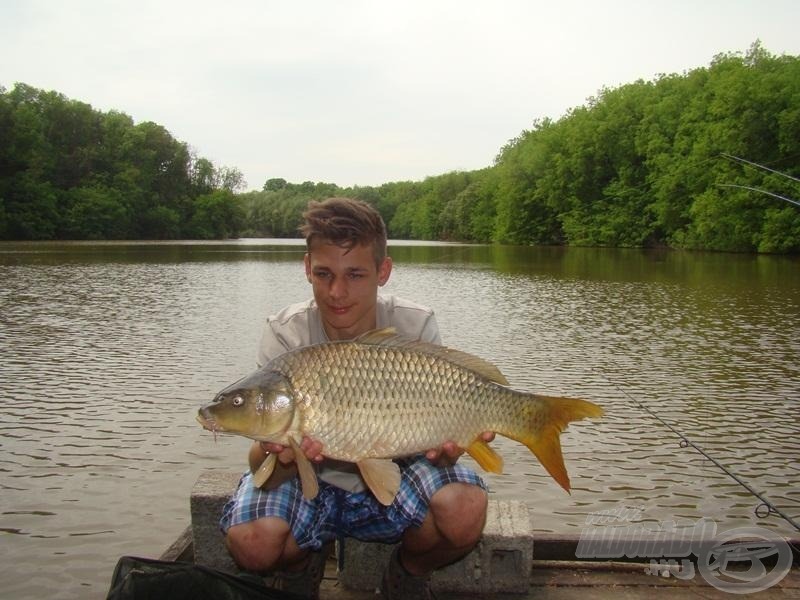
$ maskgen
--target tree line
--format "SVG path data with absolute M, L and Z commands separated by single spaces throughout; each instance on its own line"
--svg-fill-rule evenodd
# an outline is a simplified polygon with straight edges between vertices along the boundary
M 96 161 L 87 160 L 86 144 L 58 140 L 82 129 L 77 121 L 55 135 L 36 120 L 42 113 L 18 97 L 60 97 L 20 86 L 5 95 L 0 110 L 0 128 L 5 128 L 9 113 L 17 130 L 29 133 L 14 145 L 0 148 L 0 225 L 5 237 L 103 237 L 120 237 L 121 230 L 110 228 L 116 210 L 137 237 L 295 236 L 307 201 L 337 195 L 356 197 L 374 205 L 384 217 L 392 238 L 483 242 L 628 247 L 659 247 L 781 253 L 800 253 L 800 208 L 775 197 L 800 198 L 800 142 L 800 58 L 772 55 L 756 41 L 747 52 L 718 54 L 709 66 L 603 90 L 557 120 L 541 119 L 501 148 L 493 164 L 483 169 L 432 176 L 420 181 L 389 182 L 382 185 L 345 188 L 323 182 L 292 183 L 278 177 L 268 179 L 260 191 L 235 194 L 242 175 L 196 158 L 155 123 L 133 124 L 129 117 L 113 112 L 104 115 L 62 98 L 66 105 L 88 109 L 109 136 L 91 148 Z M 60 225 L 36 229 L 39 219 Z M 739 156 L 768 169 L 732 159 Z M 23 107 L 19 116 L 5 106 Z
M 800 199 L 800 71 L 799 57 L 771 55 L 756 41 L 746 53 L 726 53 L 716 56 L 708 67 L 602 90 L 584 105 L 571 110 L 559 120 L 540 119 L 501 149 L 492 166 L 476 171 L 447 173 L 417 182 L 394 182 L 375 187 L 338 188 L 322 183 L 291 184 L 280 178 L 267 181 L 262 191 L 240 195 L 248 235 L 294 236 L 307 199 L 337 194 L 354 196 L 374 204 L 385 218 L 391 237 L 533 245 L 568 245 L 626 247 L 664 247 L 747 252 L 800 253 L 800 207 L 774 197 Z M 731 157 L 741 157 L 773 170 L 755 167 Z
M 770 55 L 757 41 L 746 54 L 719 54 L 709 66 L 681 75 L 668 75 L 607 90 L 555 123 L 544 119 L 503 148 L 497 160 L 494 182 L 483 187 L 495 198 L 493 239 L 517 243 L 560 243 L 607 246 L 660 246 L 737 251 L 792 252 L 800 251 L 800 212 L 797 207 L 746 187 L 796 198 L 800 197 L 800 187 L 795 180 L 770 171 L 754 168 L 725 156 L 737 156 L 796 177 L 800 174 L 800 61 L 798 57 Z
M 243 187 L 243 176 L 237 168 L 217 167 L 207 159 L 197 156 L 185 143 L 174 139 L 164 127 L 152 122 L 134 123 L 130 116 L 116 111 L 102 112 L 85 103 L 68 99 L 58 92 L 41 90 L 18 82 L 11 91 L 0 87 L 0 238 L 24 240 L 73 239 L 138 239 L 209 238 L 237 236 L 242 223 L 240 205 L 235 199 L 234 193 Z

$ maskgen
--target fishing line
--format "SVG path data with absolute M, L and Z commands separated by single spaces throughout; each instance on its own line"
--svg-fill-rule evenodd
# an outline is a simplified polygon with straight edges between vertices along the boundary
M 780 510 L 771 502 L 747 483 L 672 425 L 648 407 L 612 381 L 604 374 L 592 369 L 604 378 L 607 382 L 631 401 L 638 407 L 650 415 L 672 432 L 680 439 L 679 446 L 683 448 L 692 447 L 760 501 L 753 511 L 758 518 L 764 519 L 773 514 L 778 515 L 800 532 L 800 524 Z

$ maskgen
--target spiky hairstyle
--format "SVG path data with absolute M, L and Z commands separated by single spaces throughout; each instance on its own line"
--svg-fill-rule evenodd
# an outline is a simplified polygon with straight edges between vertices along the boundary
M 309 251 L 314 240 L 321 240 L 349 250 L 358 245 L 372 245 L 377 268 L 387 255 L 387 235 L 385 223 L 377 210 L 365 202 L 351 198 L 333 197 L 320 202 L 314 201 L 309 202 L 307 209 L 303 214 L 304 222 L 299 230 L 305 239 Z

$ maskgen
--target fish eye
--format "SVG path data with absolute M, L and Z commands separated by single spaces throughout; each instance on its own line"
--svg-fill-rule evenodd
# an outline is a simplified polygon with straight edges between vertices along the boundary
M 237 395 L 232 398 L 231 402 L 234 407 L 238 407 L 242 406 L 245 402 L 244 398 L 240 395 Z

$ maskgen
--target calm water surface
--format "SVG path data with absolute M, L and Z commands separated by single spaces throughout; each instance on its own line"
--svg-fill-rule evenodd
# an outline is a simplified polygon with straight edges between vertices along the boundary
M 539 531 L 578 533 L 591 512 L 634 507 L 646 524 L 714 518 L 720 530 L 754 524 L 789 536 L 794 530 L 777 516 L 759 518 L 752 512 L 759 502 L 695 450 L 680 448 L 677 437 L 641 407 L 656 412 L 796 520 L 800 520 L 800 262 L 797 258 L 637 251 L 397 244 L 391 250 L 397 268 L 385 290 L 435 307 L 445 343 L 493 360 L 517 388 L 588 398 L 607 409 L 603 420 L 573 424 L 561 438 L 574 491 L 564 494 L 522 446 L 500 439 L 495 444 L 506 459 L 507 475 L 487 477 L 495 497 L 526 500 Z M 158 556 L 189 522 L 188 492 L 202 469 L 243 469 L 248 442 L 240 438 L 213 438 L 193 421 L 198 406 L 252 368 L 263 318 L 286 304 L 308 298 L 310 291 L 302 272 L 302 247 L 287 241 L 247 240 L 232 243 L 52 244 L 0 244 L 0 576 L 4 598 L 103 598 L 117 557 L 126 554 Z

